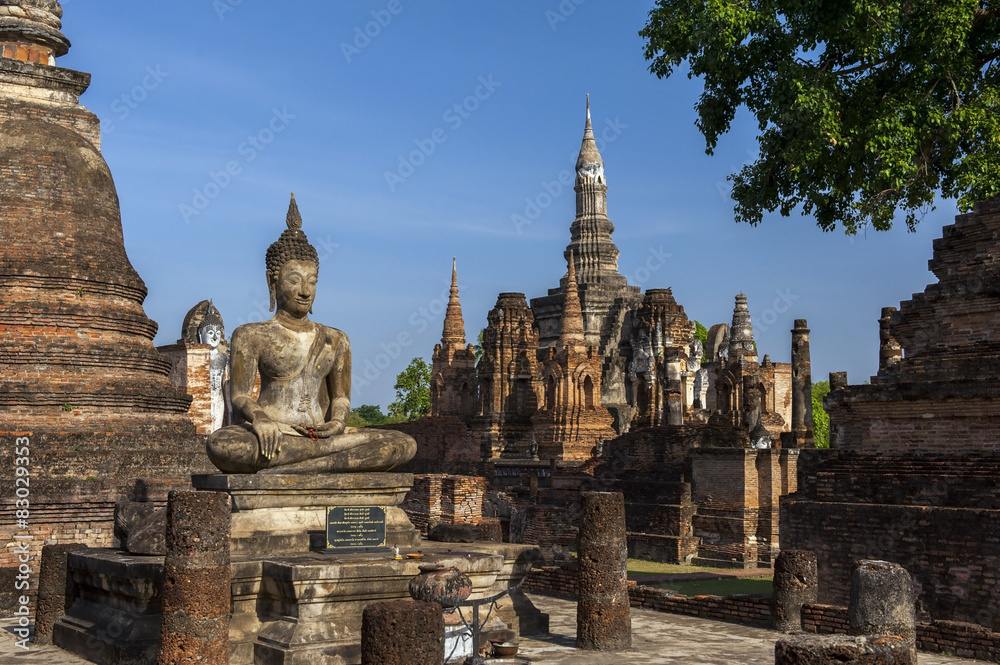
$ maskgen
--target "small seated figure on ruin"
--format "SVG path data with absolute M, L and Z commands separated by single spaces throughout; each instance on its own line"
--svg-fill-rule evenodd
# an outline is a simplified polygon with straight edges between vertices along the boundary
M 346 425 L 350 412 L 351 356 L 349 340 L 343 332 L 308 320 L 316 294 L 319 257 L 301 229 L 302 221 L 293 194 L 286 221 L 288 227 L 266 253 L 266 274 L 274 317 L 267 321 L 244 324 L 233 332 L 230 348 L 230 386 L 235 424 L 210 434 L 207 444 L 209 459 L 225 473 L 255 473 L 262 470 L 279 473 L 326 473 L 391 471 L 411 460 L 416 452 L 416 442 L 402 432 L 375 429 L 347 430 Z M 253 399 L 255 379 L 260 374 L 260 397 Z

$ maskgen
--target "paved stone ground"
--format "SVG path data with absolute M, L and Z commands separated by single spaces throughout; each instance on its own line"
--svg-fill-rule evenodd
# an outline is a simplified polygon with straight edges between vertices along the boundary
M 576 618 L 576 602 L 531 594 L 531 599 L 540 610 L 550 615 L 550 634 L 540 639 L 522 638 L 519 654 L 530 658 L 533 665 L 662 665 L 672 663 L 688 665 L 774 665 L 774 642 L 781 636 L 777 632 L 696 618 L 644 610 L 632 609 L 633 651 L 619 654 L 586 653 L 575 650 Z M 986 665 L 981 661 L 921 653 L 919 659 L 920 665 Z
M 549 613 L 551 633 L 541 639 L 522 638 L 520 655 L 529 657 L 533 665 L 662 665 L 673 663 L 688 665 L 772 665 L 774 644 L 779 634 L 771 631 L 646 610 L 632 610 L 633 651 L 624 654 L 581 652 L 574 648 L 576 628 L 576 602 L 532 594 L 531 599 L 541 611 Z M 53 646 L 38 646 L 31 644 L 28 652 L 15 647 L 16 637 L 10 632 L 11 620 L 0 620 L 0 665 L 86 665 L 86 661 L 72 656 Z M 921 653 L 920 665 L 986 665 L 985 661 L 979 661 Z

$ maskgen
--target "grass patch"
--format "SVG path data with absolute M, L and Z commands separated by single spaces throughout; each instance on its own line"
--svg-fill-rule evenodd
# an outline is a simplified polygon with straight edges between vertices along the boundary
M 772 578 L 768 576 L 763 578 L 727 578 L 703 580 L 677 581 L 648 585 L 657 588 L 663 588 L 675 591 L 679 594 L 687 596 L 710 595 L 725 596 L 743 594 L 772 594 Z

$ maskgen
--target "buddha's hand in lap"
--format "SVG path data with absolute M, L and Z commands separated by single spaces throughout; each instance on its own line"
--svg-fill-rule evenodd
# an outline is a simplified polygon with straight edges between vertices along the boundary
M 257 419 L 252 424 L 252 428 L 258 439 L 260 457 L 267 462 L 271 462 L 280 450 L 280 444 L 282 436 L 280 425 L 273 421 L 266 419 Z
M 345 433 L 346 425 L 343 421 L 333 421 L 327 422 L 312 428 L 310 428 L 305 425 L 297 425 L 293 427 L 297 432 L 304 436 L 317 439 L 334 437 Z

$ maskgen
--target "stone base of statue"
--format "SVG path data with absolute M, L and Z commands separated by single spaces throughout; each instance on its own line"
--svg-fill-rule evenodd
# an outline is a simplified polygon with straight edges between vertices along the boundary
M 400 507 L 413 482 L 412 473 L 369 473 L 332 474 L 221 474 L 192 476 L 192 483 L 195 489 L 228 493 L 232 500 L 232 552 L 234 556 L 258 553 L 290 553 L 324 549 L 327 521 L 326 508 L 334 506 L 369 507 L 386 507 L 386 547 L 398 546 L 402 549 L 415 548 L 420 544 L 420 534 Z
M 399 506 L 412 483 L 411 474 L 377 473 L 323 475 L 260 474 L 248 475 L 209 475 L 192 477 L 196 489 L 230 493 L 232 500 L 232 618 L 230 626 L 230 665 L 302 665 L 320 662 L 331 665 L 354 665 L 360 662 L 361 621 L 364 607 L 372 602 L 410 598 L 408 584 L 427 563 L 455 567 L 472 578 L 472 599 L 492 596 L 516 586 L 529 572 L 538 552 L 535 547 L 500 543 L 453 544 L 423 541 Z M 70 553 L 68 570 L 72 607 L 54 628 L 54 641 L 60 647 L 100 665 L 154 665 L 159 641 L 163 557 L 134 555 L 118 550 L 91 550 L 83 554 Z M 392 551 L 339 554 L 323 553 L 328 506 L 386 507 L 386 546 L 399 545 L 403 559 L 395 559 Z M 518 590 L 500 600 L 494 615 L 520 635 L 547 632 L 549 620 Z

